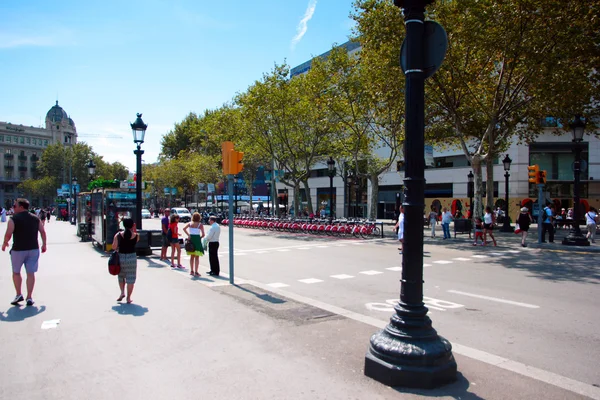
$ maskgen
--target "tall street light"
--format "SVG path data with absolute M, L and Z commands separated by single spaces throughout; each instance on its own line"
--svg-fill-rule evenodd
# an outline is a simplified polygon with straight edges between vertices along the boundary
M 503 226 L 501 232 L 515 232 L 510 224 L 509 215 L 509 179 L 510 175 L 509 172 L 512 160 L 510 158 L 508 154 L 506 154 L 504 159 L 502 160 L 505 172 L 504 176 L 505 178 L 505 208 L 504 213 L 505 213 Z
M 334 195 L 333 188 L 333 179 L 336 174 L 335 163 L 335 162 L 331 156 L 327 162 L 329 178 L 330 178 L 330 183 L 329 206 L 329 220 L 332 224 L 334 211 L 333 212 L 334 207 L 333 200 Z
M 271 189 L 271 183 L 269 182 L 267 182 L 267 203 L 268 201 L 267 210 L 267 215 L 271 215 L 270 207 Z
M 351 212 L 352 207 L 351 203 L 352 187 L 354 180 L 354 176 L 355 175 L 351 174 L 346 177 L 348 187 L 347 189 L 347 193 L 348 201 L 347 203 L 348 217 L 354 217 L 354 212 Z
M 472 219 L 473 217 L 473 207 L 474 187 L 474 175 L 472 171 L 471 170 L 467 176 L 468 180 L 468 191 L 470 215 Z
M 73 198 L 73 212 L 74 216 L 72 221 L 71 224 L 76 226 L 77 222 L 77 182 L 78 182 L 76 177 L 72 178 Z
M 372 336 L 365 360 L 364 374 L 389 386 L 406 386 L 428 388 L 456 380 L 457 366 L 449 342 L 436 333 L 423 301 L 423 220 L 425 180 L 424 139 L 425 115 L 424 81 L 430 70 L 424 68 L 433 65 L 425 62 L 426 56 L 439 51 L 439 39 L 447 40 L 443 28 L 431 21 L 424 22 L 425 6 L 434 0 L 394 0 L 395 5 L 403 8 L 406 34 L 401 62 L 405 75 L 405 135 L 404 152 L 405 158 L 404 243 L 402 259 L 402 276 L 399 302 L 394 307 L 395 313 L 386 327 Z M 426 25 L 433 30 L 442 30 L 436 39 L 431 39 L 429 48 L 425 47 Z
M 137 158 L 136 161 L 136 228 L 141 231 L 142 227 L 142 217 L 141 213 L 142 207 L 142 184 L 143 180 L 142 173 L 142 156 L 145 152 L 141 149 L 141 145 L 144 141 L 145 133 L 148 125 L 143 122 L 141 113 L 136 113 L 137 117 L 134 123 L 130 124 L 132 130 L 134 142 L 137 146 L 137 149 L 133 151 Z
M 360 185 L 359 176 L 355 174 L 353 183 L 355 186 L 355 212 L 354 210 L 355 217 L 359 217 L 359 203 Z
M 574 122 L 570 124 L 573 136 L 573 150 L 575 154 L 575 162 L 573 163 L 574 179 L 574 186 L 573 191 L 574 195 L 573 204 L 574 202 L 573 213 L 573 223 L 572 228 L 567 236 L 563 240 L 563 245 L 589 246 L 590 244 L 586 237 L 582 235 L 579 224 L 581 216 L 580 213 L 580 176 L 582 168 L 581 151 L 582 153 L 581 142 L 582 142 L 586 124 L 582 120 L 580 115 L 576 115 Z

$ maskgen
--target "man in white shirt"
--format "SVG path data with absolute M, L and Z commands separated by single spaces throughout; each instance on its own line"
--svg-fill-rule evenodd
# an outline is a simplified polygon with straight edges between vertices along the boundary
M 207 234 L 205 239 L 208 243 L 209 259 L 210 266 L 211 270 L 207 273 L 212 276 L 219 276 L 220 272 L 220 266 L 218 257 L 218 253 L 220 232 L 220 228 L 216 221 L 216 216 L 211 215 L 209 218 L 210 227 Z

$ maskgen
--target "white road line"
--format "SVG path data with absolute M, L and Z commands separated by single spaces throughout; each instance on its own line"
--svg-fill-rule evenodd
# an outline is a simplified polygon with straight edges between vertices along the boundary
M 384 272 L 372 270 L 366 270 L 368 271 L 363 271 L 359 272 L 360 274 L 369 275 L 374 275 L 381 274 Z
M 346 247 L 346 245 L 344 244 L 336 244 L 335 247 Z
M 496 256 L 504 256 L 505 254 L 506 253 L 494 252 L 490 252 L 489 255 Z
M 517 250 L 508 250 L 507 252 L 509 253 L 518 254 L 521 252 Z
M 471 257 L 478 258 L 487 258 L 490 256 L 486 255 L 474 255 Z
M 317 245 L 319 246 L 315 246 L 313 247 L 320 248 L 327 248 L 330 246 L 321 245 Z
M 525 364 L 508 359 L 454 342 L 452 342 L 453 352 L 485 363 L 509 371 L 561 388 L 568 391 L 586 396 L 596 400 L 600 400 L 600 388 L 569 378 Z M 343 308 L 283 290 L 276 289 L 272 292 L 296 301 L 311 305 L 325 310 L 377 328 L 382 329 L 387 326 L 388 321 L 375 318 L 348 310 Z M 247 283 L 268 291 L 264 284 L 253 281 L 245 281 Z
M 354 278 L 354 276 L 343 274 L 339 274 L 341 275 L 332 275 L 330 276 L 331 278 L 340 279 L 340 280 Z
M 310 250 L 310 248 L 308 247 L 300 247 L 296 249 L 300 250 Z
M 297 281 L 304 283 L 309 284 L 317 283 L 322 282 L 323 282 L 323 280 L 312 278 L 306 278 L 308 279 L 303 279 Z
M 386 270 L 395 271 L 402 271 L 402 267 L 388 267 L 390 268 L 386 268 Z
M 280 252 L 287 252 L 291 250 L 289 249 L 280 249 L 276 251 Z
M 424 262 L 423 267 L 431 267 L 431 264 L 425 263 Z
M 432 263 L 441 264 L 449 264 L 453 263 L 452 261 L 442 260 L 437 260 L 439 261 L 435 261 Z
M 268 253 L 268 251 L 257 251 L 256 254 L 263 254 Z
M 453 260 L 458 261 L 468 261 L 472 260 L 469 258 L 459 257 L 457 258 L 453 258 Z
M 274 283 L 268 284 L 266 285 L 273 288 L 279 288 L 288 287 L 289 285 L 282 283 L 276 282 L 278 283 Z
M 536 309 L 541 307 L 539 306 L 526 303 L 517 302 L 509 300 L 481 295 L 465 292 L 453 290 L 448 290 L 449 293 L 452 293 L 471 297 L 483 299 L 513 305 L 522 307 Z

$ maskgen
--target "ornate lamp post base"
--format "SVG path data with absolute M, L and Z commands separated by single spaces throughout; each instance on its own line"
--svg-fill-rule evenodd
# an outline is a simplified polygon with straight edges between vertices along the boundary
M 581 232 L 570 231 L 568 235 L 563 239 L 562 243 L 563 245 L 580 246 L 590 246 L 590 243 L 585 236 L 581 234 Z
M 430 318 L 422 312 L 409 311 L 405 306 L 397 305 L 395 314 L 386 328 L 374 334 L 370 340 L 370 346 L 365 358 L 365 375 L 389 386 L 398 386 L 420 388 L 433 388 L 456 380 L 457 365 L 451 351 L 452 347 L 448 341 L 437 334 L 436 330 L 432 327 Z
M 502 232 L 514 233 L 514 229 L 509 223 L 504 223 L 501 229 L 501 233 Z M 504 217 L 507 218 L 509 217 Z

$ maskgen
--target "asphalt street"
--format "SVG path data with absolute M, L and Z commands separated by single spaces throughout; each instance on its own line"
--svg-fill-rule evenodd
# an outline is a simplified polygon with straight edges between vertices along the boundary
M 600 400 L 600 352 L 597 316 L 600 275 L 596 253 L 580 250 L 520 248 L 513 237 L 501 238 L 498 247 L 472 247 L 466 236 L 453 240 L 425 240 L 425 300 L 436 330 L 453 343 L 460 373 L 457 383 L 436 391 L 393 391 L 363 376 L 362 364 L 370 335 L 387 322 L 398 298 L 401 261 L 394 239 L 339 239 L 235 228 L 235 286 L 228 285 L 228 227 L 222 227 L 220 255 L 222 278 L 207 277 L 208 257 L 201 258 L 202 279 L 190 278 L 188 270 L 174 270 L 159 259 L 159 251 L 138 261 L 138 277 L 132 305 L 115 303 L 118 292 L 115 278 L 106 274 L 106 254 L 78 241 L 70 224 L 53 221 L 49 226 L 49 252 L 41 256 L 35 307 L 12 307 L 8 304 L 14 294 L 9 272 L 0 275 L 0 289 L 7 301 L 0 309 L 0 398 L 24 397 L 41 399 L 129 397 L 149 399 L 176 398 L 234 398 L 371 399 L 435 397 L 485 399 L 524 398 L 556 399 L 579 398 L 580 393 Z M 159 229 L 159 220 L 144 220 L 144 229 Z M 8 253 L 1 254 L 2 265 L 8 269 Z M 189 258 L 184 255 L 182 264 L 188 266 Z

